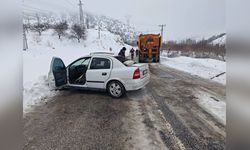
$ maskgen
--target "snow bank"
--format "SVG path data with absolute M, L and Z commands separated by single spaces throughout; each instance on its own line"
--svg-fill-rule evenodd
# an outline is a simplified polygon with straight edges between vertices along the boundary
M 48 98 L 53 96 L 56 95 L 57 92 L 55 91 L 51 91 L 48 86 L 47 76 L 40 76 L 38 79 L 33 82 L 28 82 L 24 83 L 23 88 L 24 86 L 23 95 L 23 108 L 24 112 L 28 112 L 29 109 L 34 105 L 43 103 L 47 102 Z
M 209 79 L 213 78 L 213 82 L 214 81 L 221 83 L 225 85 L 226 83 L 226 74 L 224 74 L 218 77 L 214 77 L 217 75 L 221 73 L 226 72 L 226 62 L 221 61 L 213 59 L 202 58 L 202 59 L 181 56 L 179 57 L 169 58 L 164 55 L 162 55 L 161 58 L 161 64 L 173 68 L 183 71 L 187 72 L 193 75 L 197 75 L 201 77 Z
M 126 55 L 129 55 L 129 50 L 131 46 L 124 44 L 120 36 L 111 33 L 107 31 L 101 31 L 101 39 L 98 39 L 98 31 L 94 29 L 89 29 L 88 32 L 86 41 L 82 41 L 79 44 L 76 40 L 63 37 L 60 41 L 57 36 L 53 34 L 53 30 L 49 30 L 45 32 L 43 32 L 41 36 L 38 36 L 37 33 L 30 32 L 27 34 L 28 44 L 29 49 L 27 51 L 23 51 L 23 66 L 24 100 L 24 111 L 34 104 L 36 104 L 43 99 L 55 95 L 48 90 L 46 77 L 49 71 L 51 61 L 52 57 L 60 57 L 64 62 L 66 66 L 75 60 L 88 54 L 92 52 L 110 52 L 111 47 L 113 52 L 117 55 L 122 47 L 127 47 Z
M 199 91 L 196 95 L 198 104 L 209 113 L 213 116 L 219 121 L 223 124 L 225 125 L 226 123 L 226 104 L 225 102 L 218 99 L 214 97 L 208 93 Z

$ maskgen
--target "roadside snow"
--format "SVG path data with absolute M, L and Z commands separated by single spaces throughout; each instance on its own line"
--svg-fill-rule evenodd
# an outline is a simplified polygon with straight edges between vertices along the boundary
M 122 47 L 127 47 L 126 55 L 130 54 L 129 53 L 130 46 L 123 43 L 120 36 L 111 33 L 107 31 L 101 31 L 101 39 L 98 39 L 98 31 L 94 29 L 89 29 L 86 41 L 82 41 L 79 43 L 74 39 L 70 39 L 63 37 L 60 41 L 57 36 L 53 34 L 53 30 L 49 30 L 45 32 L 44 31 L 40 37 L 37 33 L 31 32 L 27 33 L 28 45 L 29 49 L 27 51 L 23 51 L 23 88 L 24 104 L 23 102 L 24 112 L 25 112 L 33 105 L 35 105 L 56 94 L 54 91 L 50 91 L 48 87 L 47 76 L 49 70 L 52 57 L 60 57 L 64 62 L 66 66 L 75 60 L 79 58 L 87 55 L 93 52 L 110 52 L 111 47 L 113 53 L 118 54 Z
M 220 100 L 208 93 L 199 91 L 196 95 L 198 104 L 209 113 L 213 116 L 219 121 L 223 124 L 225 125 L 226 123 L 226 104 L 225 102 Z
M 169 58 L 165 55 L 163 54 L 161 57 L 161 64 L 173 68 L 190 73 L 190 74 L 199 76 L 204 78 L 211 79 L 213 76 L 215 78 L 212 80 L 223 84 L 226 85 L 226 74 L 224 74 L 218 77 L 215 77 L 216 75 L 220 74 L 221 73 L 226 72 L 226 62 L 221 61 L 213 59 L 207 59 L 203 58 L 201 59 L 182 56 L 173 58 Z
M 28 82 L 24 83 L 23 88 L 24 86 L 23 95 L 23 107 L 24 113 L 29 111 L 31 107 L 31 106 L 43 103 L 46 103 L 49 97 L 55 96 L 57 92 L 55 91 L 51 91 L 48 86 L 47 77 L 45 76 L 40 76 L 38 79 L 33 82 Z

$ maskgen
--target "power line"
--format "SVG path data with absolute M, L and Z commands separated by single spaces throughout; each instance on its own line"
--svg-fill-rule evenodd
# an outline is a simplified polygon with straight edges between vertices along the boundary
M 56 3 L 51 3 L 55 1 L 50 1 L 38 0 L 40 1 L 39 4 L 40 2 L 46 5 L 50 5 L 57 6 L 55 7 L 61 6 L 67 9 L 69 8 L 65 6 L 69 6 L 68 5 L 64 5 L 62 6 L 61 4 L 66 4 L 64 3 L 60 3 L 60 4 L 59 6 L 58 3 L 54 4 Z M 64 1 L 68 2 L 66 3 L 72 6 L 72 8 L 76 8 L 75 7 L 70 1 L 66 0 Z M 36 4 L 37 4 L 37 3 L 36 2 Z
M 54 10 L 49 10 L 41 9 L 31 6 L 27 5 L 23 3 L 23 6 L 27 8 L 30 8 L 43 11 L 54 12 L 59 12 L 57 11 L 53 9 Z M 70 7 L 66 7 L 69 6 L 65 3 L 63 3 L 67 5 L 62 5 L 60 6 L 64 8 L 64 10 L 66 10 L 67 12 L 71 12 L 68 10 L 73 10 L 68 8 Z M 51 4 L 45 3 L 49 5 L 59 6 L 61 5 L 56 5 L 53 3 L 49 3 Z M 72 8 L 76 9 L 75 8 L 73 5 L 73 4 L 70 3 L 70 6 L 72 6 Z M 44 2 L 43 0 L 42 2 Z
M 159 32 L 159 29 L 155 30 L 140 30 L 140 32 Z
M 42 11 L 51 11 L 52 13 L 52 10 L 50 10 L 42 9 L 31 6 L 24 4 L 23 3 L 23 7 L 30 8 L 30 9 L 34 9 Z
M 54 11 L 47 10 L 43 10 L 38 8 L 27 6 L 23 6 L 23 10 L 26 11 L 31 11 L 37 13 L 48 14 L 53 12 Z
M 23 10 L 23 14 L 24 13 L 31 15 L 33 15 L 30 13 L 37 13 L 45 15 L 48 15 L 50 13 L 40 12 L 42 11 L 31 10 L 25 9 L 27 10 Z
M 70 4 L 74 9 L 75 7 L 75 5 L 70 2 L 71 1 L 65 0 L 68 4 Z

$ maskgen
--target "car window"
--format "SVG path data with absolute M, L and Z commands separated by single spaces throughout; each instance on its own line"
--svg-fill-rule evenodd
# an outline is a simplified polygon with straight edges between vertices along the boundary
M 151 38 L 149 38 L 148 40 L 147 38 L 147 43 L 152 42 L 153 42 L 155 41 Z
M 90 66 L 90 69 L 110 69 L 111 63 L 109 59 L 103 58 L 93 58 Z
M 86 57 L 86 58 L 79 59 L 79 60 L 75 62 L 70 66 L 76 66 L 83 65 L 88 66 L 88 65 L 90 61 L 90 57 Z
M 57 71 L 62 70 L 65 68 L 64 64 L 61 59 L 56 58 L 54 61 L 53 66 L 53 71 Z

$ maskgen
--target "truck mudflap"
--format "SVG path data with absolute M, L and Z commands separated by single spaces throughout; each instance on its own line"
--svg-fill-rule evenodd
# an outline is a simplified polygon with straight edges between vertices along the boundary
M 160 61 L 160 56 L 153 56 L 151 59 L 147 56 L 143 56 L 145 57 L 139 57 L 139 63 L 159 63 Z

